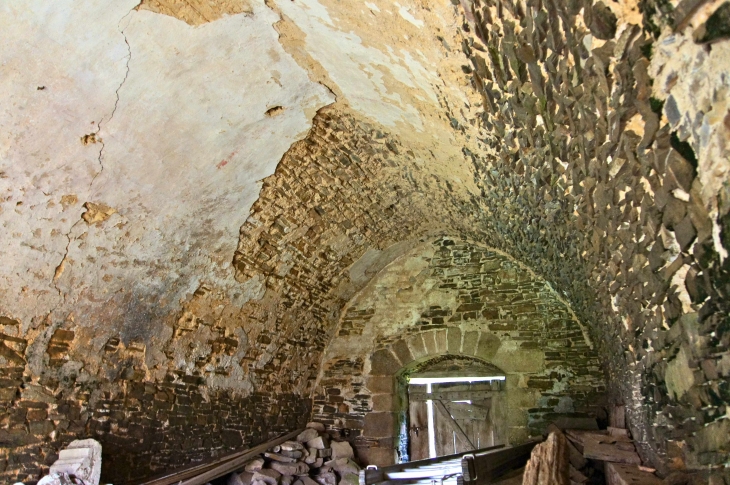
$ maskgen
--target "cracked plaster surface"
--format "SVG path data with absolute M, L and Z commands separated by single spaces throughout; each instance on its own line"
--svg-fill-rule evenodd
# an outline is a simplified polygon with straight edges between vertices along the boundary
M 331 2 L 247 2 L 243 13 L 219 16 L 216 21 L 191 20 L 183 10 L 152 8 L 132 1 L 115 4 L 111 10 L 95 0 L 80 2 L 32 3 L 22 10 L 4 4 L 5 31 L 17 33 L 0 53 L 3 68 L 12 75 L 3 77 L 1 176 L 0 222 L 11 242 L 0 250 L 0 313 L 19 320 L 28 339 L 46 334 L 64 320 L 71 321 L 90 350 L 83 372 L 95 373 L 97 356 L 110 337 L 121 337 L 122 345 L 146 341 L 145 366 L 154 376 L 182 304 L 200 287 L 212 287 L 228 296 L 221 309 L 241 308 L 248 300 L 263 298 L 261 281 L 235 283 L 230 266 L 239 231 L 259 193 L 261 181 L 272 173 L 291 144 L 305 137 L 318 110 L 331 103 L 395 130 L 413 144 L 415 167 L 430 163 L 430 172 L 453 180 L 456 186 L 472 187 L 471 171 L 446 117 L 439 114 L 445 106 L 472 108 L 460 66 L 464 56 L 451 54 L 445 42 L 434 47 L 425 42 L 433 30 L 455 32 L 453 5 L 416 8 L 412 2 L 371 4 L 367 18 Z M 210 385 L 239 387 L 234 374 Z M 395 34 L 402 27 L 408 34 Z
M 177 300 L 198 287 L 200 273 L 224 285 L 232 279 L 227 269 L 237 242 L 238 230 L 260 189 L 260 180 L 271 174 L 289 145 L 306 135 L 316 110 L 335 101 L 328 89 L 311 81 L 282 49 L 272 25 L 279 17 L 261 3 L 254 5 L 252 15 L 233 15 L 195 28 L 171 17 L 135 9 L 137 2 L 116 2 L 111 9 L 100 2 L 33 2 L 21 8 L 5 3 L 3 31 L 12 33 L 0 56 L 4 72 L 0 121 L 3 133 L 0 148 L 2 208 L 0 223 L 10 238 L 0 251 L 3 261 L 0 308 L 28 326 L 32 320 L 65 303 L 87 311 L 125 293 L 153 293 L 162 297 L 154 305 L 175 305 Z M 85 202 L 104 205 L 112 211 L 100 220 L 82 221 Z M 266 111 L 280 106 L 273 117 Z

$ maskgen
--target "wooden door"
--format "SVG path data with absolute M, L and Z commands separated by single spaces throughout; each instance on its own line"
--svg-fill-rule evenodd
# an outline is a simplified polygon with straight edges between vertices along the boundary
M 429 458 L 428 405 L 432 406 L 433 418 L 433 428 L 436 456 L 441 456 L 469 451 L 495 445 L 494 431 L 490 413 L 493 389 L 491 384 L 473 383 L 475 384 L 433 384 L 431 393 L 426 393 L 426 386 L 418 385 L 409 385 L 410 448 L 411 460 Z
M 435 408 L 442 411 L 435 414 L 435 422 L 436 434 L 443 437 L 438 440 L 437 451 L 438 455 L 464 452 L 491 446 L 494 444 L 490 415 L 491 399 L 485 399 L 477 401 L 441 401 L 441 404 L 435 404 Z
M 409 400 L 409 456 L 410 461 L 420 460 L 429 458 L 429 438 L 428 415 L 427 401 L 419 401 Z M 413 387 L 424 387 L 425 392 L 425 386 L 410 386 Z

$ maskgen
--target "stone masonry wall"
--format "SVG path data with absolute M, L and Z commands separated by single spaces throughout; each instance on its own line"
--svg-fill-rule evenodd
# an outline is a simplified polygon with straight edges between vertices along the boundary
M 109 381 L 89 382 L 72 375 L 64 375 L 61 382 L 45 379 L 35 384 L 24 373 L 25 363 L 21 357 L 26 343 L 25 339 L 2 335 L 5 346 L 2 355 L 14 358 L 15 365 L 0 367 L 0 403 L 4 427 L 0 429 L 0 477 L 9 480 L 19 479 L 34 482 L 57 459 L 59 450 L 75 439 L 92 436 L 102 443 L 102 472 L 105 480 L 115 483 L 127 483 L 192 462 L 201 461 L 226 452 L 259 443 L 304 425 L 310 412 L 310 402 L 298 395 L 255 392 L 243 398 L 232 391 L 210 389 L 198 371 L 193 376 L 182 371 L 171 372 L 160 382 L 146 380 L 138 359 L 131 357 L 125 359 L 117 376 Z M 68 362 L 68 349 L 76 344 L 74 331 L 59 329 L 54 332 L 47 350 L 50 366 L 60 366 Z M 119 349 L 124 346 L 117 339 L 107 343 L 103 351 L 113 358 L 116 354 L 145 352 L 143 348 Z M 237 339 L 229 338 L 212 345 L 227 345 L 234 348 L 238 345 Z
M 508 428 L 507 438 L 510 443 L 519 443 L 539 434 L 559 415 L 593 415 L 605 420 L 605 383 L 598 359 L 580 325 L 565 304 L 545 282 L 508 257 L 478 245 L 446 236 L 413 250 L 390 265 L 350 302 L 341 320 L 337 333 L 327 350 L 313 404 L 314 417 L 353 440 L 363 461 L 382 465 L 393 459 L 398 433 L 396 412 L 403 406 L 395 389 L 395 375 L 413 362 L 441 355 L 476 357 L 503 370 L 507 376 L 504 409 L 495 410 Z
M 470 38 L 461 46 L 472 62 L 464 67 L 483 97 L 482 136 L 472 152 L 477 182 L 481 186 L 489 244 L 505 249 L 549 280 L 568 299 L 581 320 L 591 323 L 609 374 L 612 400 L 627 404 L 633 434 L 643 445 L 642 454 L 666 472 L 675 469 L 722 469 L 730 451 L 727 410 L 730 394 L 730 327 L 728 297 L 730 219 L 727 193 L 730 128 L 725 94 L 730 83 L 727 75 L 728 39 L 716 36 L 711 46 L 697 36 L 710 15 L 720 16 L 721 2 L 669 2 L 645 2 L 466 0 L 463 30 Z
M 163 439 L 151 438 L 139 447 L 127 417 L 138 416 L 155 437 L 173 426 L 193 427 L 211 438 L 215 454 L 235 447 L 234 430 L 245 445 L 260 440 L 253 419 L 285 428 L 304 415 L 330 337 L 364 336 L 372 321 L 367 313 L 348 313 L 337 331 L 340 314 L 348 301 L 391 261 L 438 234 L 456 235 L 505 251 L 549 283 L 588 329 L 607 373 L 611 400 L 627 404 L 633 434 L 642 446 L 642 455 L 662 469 L 720 469 L 730 451 L 727 405 L 730 401 L 730 289 L 727 138 L 730 129 L 726 104 L 728 40 L 699 35 L 720 2 L 712 1 L 695 10 L 692 2 L 642 2 L 644 20 L 616 11 L 629 3 L 568 0 L 462 0 L 452 13 L 464 16 L 456 32 L 425 28 L 416 39 L 435 39 L 442 61 L 437 105 L 424 110 L 434 122 L 430 133 L 415 132 L 410 126 L 390 129 L 348 108 L 346 101 L 318 112 L 305 139 L 293 145 L 262 185 L 259 199 L 242 229 L 235 258 L 220 244 L 211 249 L 184 230 L 167 267 L 150 254 L 136 256 L 97 241 L 108 230 L 132 240 L 138 232 L 157 240 L 147 225 L 123 220 L 118 208 L 89 205 L 84 213 L 78 198 L 45 193 L 37 206 L 7 195 L 3 213 L 20 221 L 14 236 L 24 254 L 43 254 L 44 271 L 19 275 L 44 282 L 43 299 L 22 285 L 6 288 L 6 304 L 21 295 L 29 311 L 26 319 L 4 310 L 0 318 L 0 478 L 33 480 L 57 449 L 75 437 L 93 437 L 116 446 L 113 460 L 135 464 L 134 475 L 200 459 L 202 451 L 192 439 L 168 450 Z M 123 285 L 123 291 L 102 292 L 104 254 L 113 254 L 121 275 L 151 274 L 160 286 Z M 299 45 L 297 30 L 283 21 L 281 37 L 314 79 L 332 81 Z M 216 232 L 207 206 L 183 217 L 197 232 L 230 245 L 236 243 Z M 327 402 L 357 413 L 371 404 L 369 398 L 317 392 L 318 406 Z M 434 302 L 417 315 L 431 325 L 447 325 L 457 309 Z M 329 373 L 367 372 L 371 361 L 348 356 L 345 362 L 322 365 Z M 178 262 L 192 258 L 213 270 L 180 277 Z M 37 224 L 62 251 L 47 252 L 33 242 Z M 86 165 L 98 167 L 104 144 L 86 143 Z M 226 159 L 217 159 L 207 168 L 224 187 Z M 367 381 L 373 395 L 387 396 L 388 382 Z M 43 225 L 48 217 L 58 217 L 73 234 Z M 129 411 L 107 412 L 106 404 L 121 405 L 118 397 L 129 400 Z M 135 406 L 140 384 L 153 405 Z M 36 97 L 56 92 L 38 83 Z M 465 336 L 475 321 L 461 320 Z M 104 177 L 114 177 L 108 157 Z M 58 204 L 79 216 L 69 219 Z M 169 385 L 178 389 L 173 402 Z
M 0 357 L 11 365 L 2 367 L 0 411 L 0 477 L 34 481 L 61 446 L 76 438 L 94 437 L 110 450 L 102 478 L 122 482 L 253 444 L 292 428 L 309 414 L 309 401 L 321 356 L 346 301 L 386 264 L 409 248 L 412 238 L 437 229 L 430 215 L 440 213 L 440 221 L 468 221 L 469 202 L 428 193 L 446 193 L 446 184 L 435 177 L 424 177 L 396 168 L 415 161 L 415 155 L 392 136 L 346 113 L 324 110 L 317 115 L 311 134 L 288 151 L 273 177 L 267 178 L 242 232 L 233 263 L 239 286 L 230 291 L 204 279 L 175 315 L 154 314 L 154 299 L 111 301 L 111 306 L 129 309 L 128 321 L 119 328 L 71 316 L 61 322 L 50 318 L 27 325 L 4 316 L 0 322 Z M 193 435 L 208 439 L 203 446 L 188 438 Z M 145 388 L 144 401 L 136 395 Z

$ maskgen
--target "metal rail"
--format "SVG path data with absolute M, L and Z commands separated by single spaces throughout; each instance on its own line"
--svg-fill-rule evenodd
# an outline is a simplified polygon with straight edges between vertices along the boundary
M 475 453 L 471 451 L 435 458 L 413 461 L 380 468 L 376 467 L 368 467 L 360 472 L 360 485 L 389 484 L 397 483 L 401 485 L 422 483 L 431 484 L 432 479 L 438 480 L 449 475 L 462 475 L 461 461 L 465 455 Z M 479 452 L 486 452 L 503 448 L 504 444 L 476 450 Z M 456 481 L 456 476 L 449 478 L 447 483 Z
M 534 441 L 512 447 L 507 447 L 500 445 L 462 453 L 404 463 L 380 468 L 376 467 L 368 467 L 360 472 L 359 485 L 487 485 L 510 471 L 524 466 L 529 459 L 531 451 L 539 441 Z

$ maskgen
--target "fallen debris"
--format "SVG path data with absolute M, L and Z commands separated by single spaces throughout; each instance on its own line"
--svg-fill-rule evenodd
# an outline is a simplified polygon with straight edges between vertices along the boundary
M 296 437 L 296 441 L 286 441 L 274 447 L 248 462 L 240 469 L 228 476 L 227 485 L 357 485 L 359 481 L 359 472 L 361 468 L 354 460 L 355 456 L 351 445 L 345 441 L 333 441 L 322 423 L 308 423 L 306 429 Z

